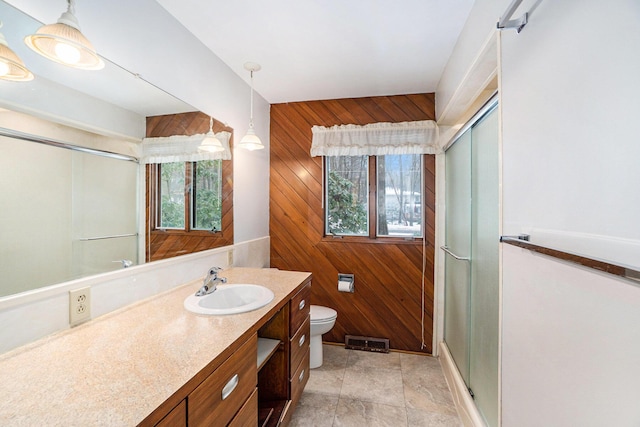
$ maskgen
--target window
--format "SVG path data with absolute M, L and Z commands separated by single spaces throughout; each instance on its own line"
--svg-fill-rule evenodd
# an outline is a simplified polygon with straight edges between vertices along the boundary
M 335 156 L 325 157 L 326 172 L 325 193 L 325 235 L 348 236 L 422 238 L 423 210 L 423 156 L 419 154 L 407 154 L 405 155 L 359 156 Z M 370 194 L 377 195 L 370 202 Z
M 386 155 L 377 157 L 377 204 L 378 208 L 377 215 L 377 236 L 422 237 L 422 181 L 422 155 L 412 155 Z
M 368 219 L 368 156 L 336 156 L 326 158 L 327 171 L 326 196 L 326 234 L 335 235 L 368 235 L 369 224 Z
M 222 193 L 221 195 L 222 169 L 221 160 L 207 160 L 196 162 L 183 162 L 167 163 L 155 165 L 157 179 L 155 189 L 157 202 L 155 206 L 155 229 L 192 231 L 190 230 L 220 231 L 222 227 Z

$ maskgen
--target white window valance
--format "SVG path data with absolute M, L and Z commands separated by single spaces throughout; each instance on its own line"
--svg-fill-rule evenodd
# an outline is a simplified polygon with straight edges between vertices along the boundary
M 224 151 L 214 152 L 202 151 L 198 149 L 206 134 L 199 134 L 190 136 L 178 135 L 167 137 L 144 138 L 142 142 L 142 163 L 162 163 L 213 160 L 219 159 L 226 160 L 231 160 L 231 154 L 229 145 L 229 141 L 231 136 L 230 132 L 223 131 L 215 134 L 216 138 L 220 141 L 225 149 Z
M 438 142 L 439 132 L 436 122 L 431 120 L 421 121 L 390 123 L 382 122 L 362 126 L 350 124 L 346 125 L 337 125 L 330 127 L 312 126 L 312 139 L 311 156 L 347 156 L 370 155 L 411 154 L 435 154 L 439 152 Z

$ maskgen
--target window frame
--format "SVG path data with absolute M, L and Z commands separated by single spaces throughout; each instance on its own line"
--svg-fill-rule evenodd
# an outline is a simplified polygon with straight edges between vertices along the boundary
M 322 199 L 323 211 L 323 224 L 322 241 L 326 242 L 365 243 L 422 244 L 426 237 L 427 211 L 426 198 L 427 184 L 427 167 L 426 154 L 421 154 L 421 186 L 422 190 L 420 206 L 422 213 L 422 237 L 406 236 L 390 236 L 377 234 L 378 227 L 377 170 L 377 155 L 368 155 L 368 186 L 368 205 L 369 227 L 367 236 L 347 235 L 337 235 L 327 234 L 327 212 L 328 208 L 327 197 L 327 187 L 328 183 L 327 170 L 327 156 L 323 156 L 322 160 L 323 174 Z
M 147 179 L 147 232 L 151 234 L 165 234 L 212 238 L 226 241 L 232 237 L 232 224 L 226 224 L 225 212 L 232 212 L 232 189 L 226 188 L 230 172 L 226 166 L 230 161 L 221 160 L 221 229 L 217 231 L 197 229 L 192 228 L 192 221 L 194 213 L 192 209 L 192 203 L 194 199 L 193 186 L 194 175 L 197 162 L 182 162 L 185 167 L 185 203 L 184 214 L 185 228 L 165 228 L 159 227 L 160 221 L 159 215 L 161 214 L 159 209 L 161 196 L 160 192 L 161 188 L 160 184 L 162 164 L 147 164 Z
M 191 182 L 188 193 L 189 194 L 190 210 L 188 213 L 189 217 L 189 228 L 193 231 L 204 231 L 216 233 L 222 231 L 222 218 L 223 210 L 222 201 L 223 195 L 222 191 L 223 175 L 223 162 L 220 158 L 219 160 L 211 160 L 220 162 L 219 165 L 219 171 L 220 179 L 217 184 L 220 198 L 220 229 L 218 230 L 212 229 L 212 230 L 193 228 L 197 221 L 196 215 L 197 209 L 196 203 L 197 201 L 197 187 L 193 183 L 198 181 L 197 172 L 197 162 L 190 162 L 191 171 L 187 168 L 186 172 L 190 172 L 190 178 Z

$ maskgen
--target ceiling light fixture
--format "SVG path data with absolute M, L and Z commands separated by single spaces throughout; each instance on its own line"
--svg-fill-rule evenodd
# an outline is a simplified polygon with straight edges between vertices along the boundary
M 250 72 L 251 78 L 250 112 L 250 121 L 249 128 L 245 136 L 240 140 L 239 146 L 246 149 L 250 151 L 262 149 L 265 147 L 255 132 L 253 120 L 253 73 L 258 71 L 262 68 L 259 64 L 251 62 L 244 63 L 244 68 Z
M 81 32 L 78 21 L 75 15 L 75 0 L 68 0 L 68 10 L 61 15 L 56 24 L 45 25 L 39 28 L 36 33 L 25 37 L 25 43 L 33 50 L 39 54 L 51 60 L 74 68 L 90 70 L 96 70 L 104 68 L 104 62 L 98 55 L 92 45 Z
M 2 33 L 0 33 L 0 79 L 11 81 L 28 81 L 33 80 L 34 76 L 26 67 L 23 61 L 9 48 L 8 43 Z M 0 29 L 3 25 L 0 20 Z
M 212 128 L 213 124 L 213 119 L 214 118 L 210 117 L 210 126 L 209 130 L 197 150 L 211 152 L 219 152 L 225 150 L 221 142 L 215 135 Z

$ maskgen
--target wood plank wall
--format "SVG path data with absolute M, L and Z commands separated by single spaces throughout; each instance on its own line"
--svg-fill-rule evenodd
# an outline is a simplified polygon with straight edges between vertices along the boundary
M 147 165 L 146 176 L 146 228 L 147 232 L 146 245 L 146 261 L 153 261 L 206 250 L 233 244 L 233 160 L 227 160 L 221 162 L 223 167 L 222 210 L 222 231 L 218 233 L 212 233 L 204 231 L 185 232 L 175 231 L 149 231 L 150 205 L 150 167 Z M 174 135 L 193 135 L 209 132 L 209 116 L 201 112 L 190 112 L 176 114 L 147 117 L 146 124 L 146 137 L 168 137 Z M 228 131 L 233 135 L 233 129 L 214 119 L 213 128 L 214 133 Z M 233 147 L 233 136 L 230 141 L 230 147 Z
M 277 104 L 271 105 L 270 146 L 270 207 L 271 267 L 313 272 L 311 303 L 335 308 L 338 313 L 336 325 L 331 332 L 323 336 L 324 341 L 344 343 L 345 334 L 389 338 L 391 349 L 432 353 L 433 304 L 434 294 L 433 276 L 435 211 L 435 156 L 425 156 L 426 183 L 425 204 L 426 222 L 424 340 L 426 347 L 421 348 L 422 283 L 421 278 L 423 251 L 421 242 L 368 243 L 352 242 L 323 238 L 324 225 L 322 201 L 322 157 L 310 157 L 312 125 L 365 124 L 376 122 L 396 122 L 435 119 L 434 94 L 418 94 L 414 95 L 345 99 Z M 337 292 L 337 273 L 355 273 L 355 294 Z

